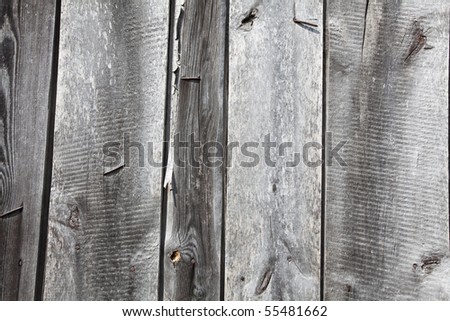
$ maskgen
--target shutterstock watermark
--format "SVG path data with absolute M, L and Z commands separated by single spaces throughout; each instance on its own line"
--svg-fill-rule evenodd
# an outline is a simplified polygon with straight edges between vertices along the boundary
M 202 166 L 212 168 L 224 166 L 230 167 L 234 166 L 251 167 L 262 165 L 270 167 L 284 166 L 289 167 L 296 167 L 302 165 L 313 168 L 324 165 L 329 166 L 336 164 L 343 167 L 348 166 L 341 153 L 347 141 L 340 141 L 333 145 L 332 132 L 327 132 L 325 138 L 325 146 L 318 142 L 307 142 L 301 146 L 293 142 L 278 142 L 272 139 L 270 134 L 266 134 L 262 141 L 229 142 L 226 146 L 216 141 L 200 142 L 194 134 L 188 135 L 186 140 L 182 140 L 179 134 L 175 135 L 174 141 L 161 143 L 149 142 L 144 143 L 131 140 L 129 133 L 124 133 L 122 141 L 106 142 L 103 146 L 103 167 L 110 167 L 122 166 L 127 167 L 137 166 L 142 167 L 148 166 L 161 168 L 165 165 L 162 159 L 162 152 L 164 148 L 170 147 L 170 161 L 174 166 L 183 167 L 189 166 L 198 168 Z

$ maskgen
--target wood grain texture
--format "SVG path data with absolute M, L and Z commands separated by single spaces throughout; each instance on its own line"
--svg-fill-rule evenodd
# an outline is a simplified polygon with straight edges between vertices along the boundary
M 167 214 L 167 228 L 165 252 L 164 287 L 164 300 L 220 300 L 220 290 L 221 236 L 223 204 L 223 166 L 210 166 L 207 158 L 200 148 L 175 148 L 170 158 L 173 169 L 170 179 L 169 204 Z M 178 136 L 180 142 L 190 142 L 191 137 L 202 146 L 209 142 L 223 143 L 224 120 L 225 50 L 226 18 L 226 0 L 190 0 L 183 3 L 179 1 L 176 9 L 174 68 L 175 74 L 171 126 L 172 140 Z M 176 160 L 186 161 L 186 166 L 177 165 Z M 198 165 L 188 161 L 193 158 L 198 161 Z
M 249 158 L 236 148 L 228 154 L 227 186 L 225 268 L 225 300 L 319 300 L 320 289 L 321 167 L 307 167 L 301 157 L 303 145 L 309 142 L 322 143 L 322 1 L 231 1 L 230 14 L 230 42 L 228 143 L 239 142 L 240 147 L 247 142 L 257 142 L 259 147 L 248 149 L 260 156 L 259 165 L 246 167 L 241 162 L 248 162 Z M 271 150 L 270 157 L 276 164 L 272 167 L 264 162 L 262 142 L 267 134 L 278 146 Z M 286 156 L 281 156 L 278 149 L 283 142 L 292 142 L 292 147 L 288 148 Z M 310 27 L 293 22 L 294 18 L 316 22 L 318 27 Z M 288 167 L 287 161 L 294 161 L 293 152 L 300 153 L 299 165 Z M 320 151 L 315 156 L 312 149 L 310 158 L 320 157 Z
M 441 277 L 448 269 L 449 236 L 448 171 L 448 99 L 449 1 L 389 1 L 329 0 L 327 13 L 329 45 L 328 49 L 327 131 L 333 132 L 333 141 L 348 140 L 342 155 L 349 166 L 341 167 L 335 163 L 327 169 L 326 202 L 325 300 L 401 300 L 449 298 L 449 277 Z
M 147 142 L 153 142 L 153 158 L 160 161 L 162 156 L 168 28 L 168 3 L 154 0 L 110 1 L 93 0 L 83 1 L 62 0 L 59 72 L 55 127 L 53 173 L 49 219 L 49 231 L 45 286 L 45 300 L 157 300 L 160 228 L 161 182 L 162 168 L 149 166 Z M 119 153 L 122 159 L 114 164 L 113 158 L 103 154 L 104 144 L 110 142 L 121 143 L 108 149 Z M 124 150 L 125 139 L 142 144 L 142 152 L 130 145 L 130 151 Z M 120 166 L 129 152 L 130 163 Z
M 0 7 L 0 178 L 0 300 L 33 300 L 35 291 L 39 236 L 42 206 L 49 101 L 51 80 L 55 8 L 55 1 L 9 0 L 2 0 Z

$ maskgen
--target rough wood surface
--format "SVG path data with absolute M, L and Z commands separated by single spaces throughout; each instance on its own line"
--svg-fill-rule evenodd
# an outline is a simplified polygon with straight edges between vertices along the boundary
M 250 161 L 236 148 L 228 155 L 227 185 L 225 268 L 225 300 L 319 300 L 320 285 L 321 167 L 307 167 L 302 161 L 295 167 L 286 167 L 286 161 L 294 161 L 293 152 L 303 153 L 303 145 L 309 142 L 322 143 L 322 1 L 231 1 L 230 14 L 230 57 L 228 143 L 239 142 L 240 146 L 247 142 L 259 142 L 258 149 L 248 148 L 260 155 L 259 165 L 245 168 L 240 162 Z M 265 164 L 261 144 L 267 134 L 279 145 L 271 151 L 271 159 L 277 163 L 273 168 Z M 293 146 L 287 149 L 287 157 L 278 156 L 278 148 L 282 142 L 292 142 Z M 293 18 L 312 22 L 316 27 L 293 22 Z M 312 149 L 310 159 L 320 156 L 320 151 L 315 156 Z
M 168 24 L 168 3 L 156 0 L 109 1 L 94 0 L 88 1 L 62 0 L 59 71 L 55 127 L 53 176 L 51 193 L 49 231 L 44 299 L 55 300 L 157 300 L 160 229 L 161 169 L 147 164 L 148 142 L 153 142 L 153 158 L 161 161 L 163 135 Z M 123 165 L 102 154 L 103 145 L 108 142 L 120 142 L 121 146 L 115 146 L 124 161 L 124 140 L 127 136 L 131 142 L 141 143 L 144 149 L 140 153 L 143 164 L 139 165 L 138 148 L 130 147 L 130 163 Z
M 164 300 L 218 300 L 220 296 L 220 276 L 221 236 L 223 204 L 223 166 L 209 167 L 208 160 L 200 148 L 196 148 L 192 153 L 190 148 L 175 148 L 171 160 L 173 168 L 169 186 L 169 203 L 167 215 L 167 230 L 165 251 L 164 288 Z M 226 0 L 188 0 L 184 4 L 179 2 L 176 11 L 175 35 L 174 80 L 174 98 L 171 125 L 172 138 L 179 137 L 180 142 L 190 142 L 191 137 L 202 146 L 208 142 L 216 142 L 223 144 L 224 119 L 225 51 L 226 17 Z M 178 159 L 186 162 L 186 166 L 182 167 L 173 162 Z M 198 166 L 188 160 L 192 158 L 199 162 Z
M 0 300 L 29 300 L 42 298 L 52 300 L 319 300 L 322 292 L 324 300 L 450 300 L 448 133 L 450 5 L 447 0 L 294 0 L 280 1 L 258 0 L 63 0 L 59 31 L 59 0 L 0 0 L 0 278 Z M 317 161 L 324 153 L 328 162 L 332 149 L 346 140 L 339 154 L 348 165 L 341 167 L 335 159 L 323 169 Z M 171 141 L 189 142 L 187 146 L 162 147 L 168 135 Z M 326 152 L 319 149 L 325 137 L 330 138 Z M 49 217 L 46 257 L 45 246 L 47 212 Z M 168 157 L 168 168 L 156 164 Z M 267 138 L 276 145 L 263 146 Z
M 335 163 L 327 168 L 326 205 L 325 300 L 368 300 L 449 299 L 449 277 L 436 277 L 448 270 L 447 256 L 449 250 L 448 157 L 448 97 L 449 1 L 424 1 L 418 0 L 398 1 L 328 0 L 327 12 L 329 45 L 328 49 L 327 131 L 333 132 L 333 141 L 348 140 L 342 155 L 349 166 L 341 167 Z
M 44 170 L 47 136 L 47 127 L 50 90 L 54 31 L 55 1 L 11 0 L 2 0 L 0 7 L 0 178 L 0 300 L 30 300 L 34 299 L 35 289 L 39 238 L 44 182 Z

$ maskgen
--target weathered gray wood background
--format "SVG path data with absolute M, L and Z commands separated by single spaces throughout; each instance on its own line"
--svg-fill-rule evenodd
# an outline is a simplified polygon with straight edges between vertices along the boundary
M 256 0 L 86 0 L 0 0 L 0 300 L 450 300 L 448 134 L 450 5 L 447 0 L 286 0 L 280 1 Z M 194 140 L 219 156 L 212 164 L 205 150 L 173 147 L 173 143 Z M 346 166 L 333 159 L 333 148 L 346 142 L 340 152 Z M 254 167 L 249 162 L 256 151 L 260 161 Z M 179 167 L 178 158 L 191 164 Z M 272 147 L 264 157 L 264 146 Z M 247 151 L 240 154 L 237 144 Z

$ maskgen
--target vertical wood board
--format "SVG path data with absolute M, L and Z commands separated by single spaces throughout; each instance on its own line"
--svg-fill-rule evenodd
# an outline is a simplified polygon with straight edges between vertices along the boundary
M 40 1 L 26 0 L 22 1 L 2 0 L 0 7 L 0 170 L 0 300 L 34 300 L 35 292 L 41 217 L 43 205 L 45 163 L 47 143 L 47 131 L 51 92 L 53 47 L 55 20 L 55 1 Z
M 228 149 L 227 198 L 225 225 L 226 234 L 225 259 L 225 300 L 319 300 L 320 287 L 321 165 L 307 166 L 302 157 L 304 144 L 322 142 L 322 1 L 230 1 L 230 39 L 228 144 L 238 143 L 240 148 Z M 270 156 L 275 165 L 265 161 L 263 143 L 267 134 L 276 145 L 271 151 Z M 247 146 L 247 151 L 259 154 L 259 163 L 255 166 L 248 164 L 251 160 L 241 148 Z M 313 162 L 320 158 L 321 151 L 311 148 L 309 158 Z M 310 22 L 317 27 L 293 22 L 293 18 Z M 281 144 L 291 142 L 292 146 L 286 145 L 284 157 L 280 151 Z M 298 164 L 287 166 L 287 162 L 296 162 L 293 152 L 297 153 Z
M 62 0 L 60 52 L 54 145 L 53 174 L 51 194 L 45 292 L 45 300 L 157 300 L 158 289 L 159 245 L 160 241 L 161 167 L 151 167 L 148 162 L 148 155 L 161 162 L 164 126 L 165 87 L 168 31 L 168 4 L 154 0 L 112 1 L 81 1 Z M 153 142 L 153 149 L 148 146 L 148 142 Z
M 326 203 L 325 300 L 392 300 L 449 299 L 449 281 L 445 278 L 437 278 L 448 266 L 449 237 L 448 176 L 448 119 L 449 5 L 447 1 L 356 1 L 328 0 L 327 13 L 328 28 L 327 131 L 333 132 L 333 142 L 348 141 L 341 154 L 348 166 L 342 167 L 335 163 L 327 168 Z
M 183 3 L 177 1 L 174 45 L 175 51 L 173 62 L 174 78 L 173 109 L 171 123 L 171 137 L 176 141 L 178 136 L 180 142 L 189 142 L 189 147 L 174 146 L 171 162 L 173 173 L 170 177 L 165 256 L 164 283 L 164 300 L 220 300 L 221 237 L 223 205 L 223 167 L 220 163 L 212 164 L 216 159 L 210 158 L 206 154 L 211 142 L 212 146 L 224 145 L 225 69 L 226 1 L 200 0 L 191 0 Z M 220 158 L 220 147 L 211 147 Z M 197 143 L 192 145 L 191 139 Z M 185 162 L 185 166 L 178 161 Z

